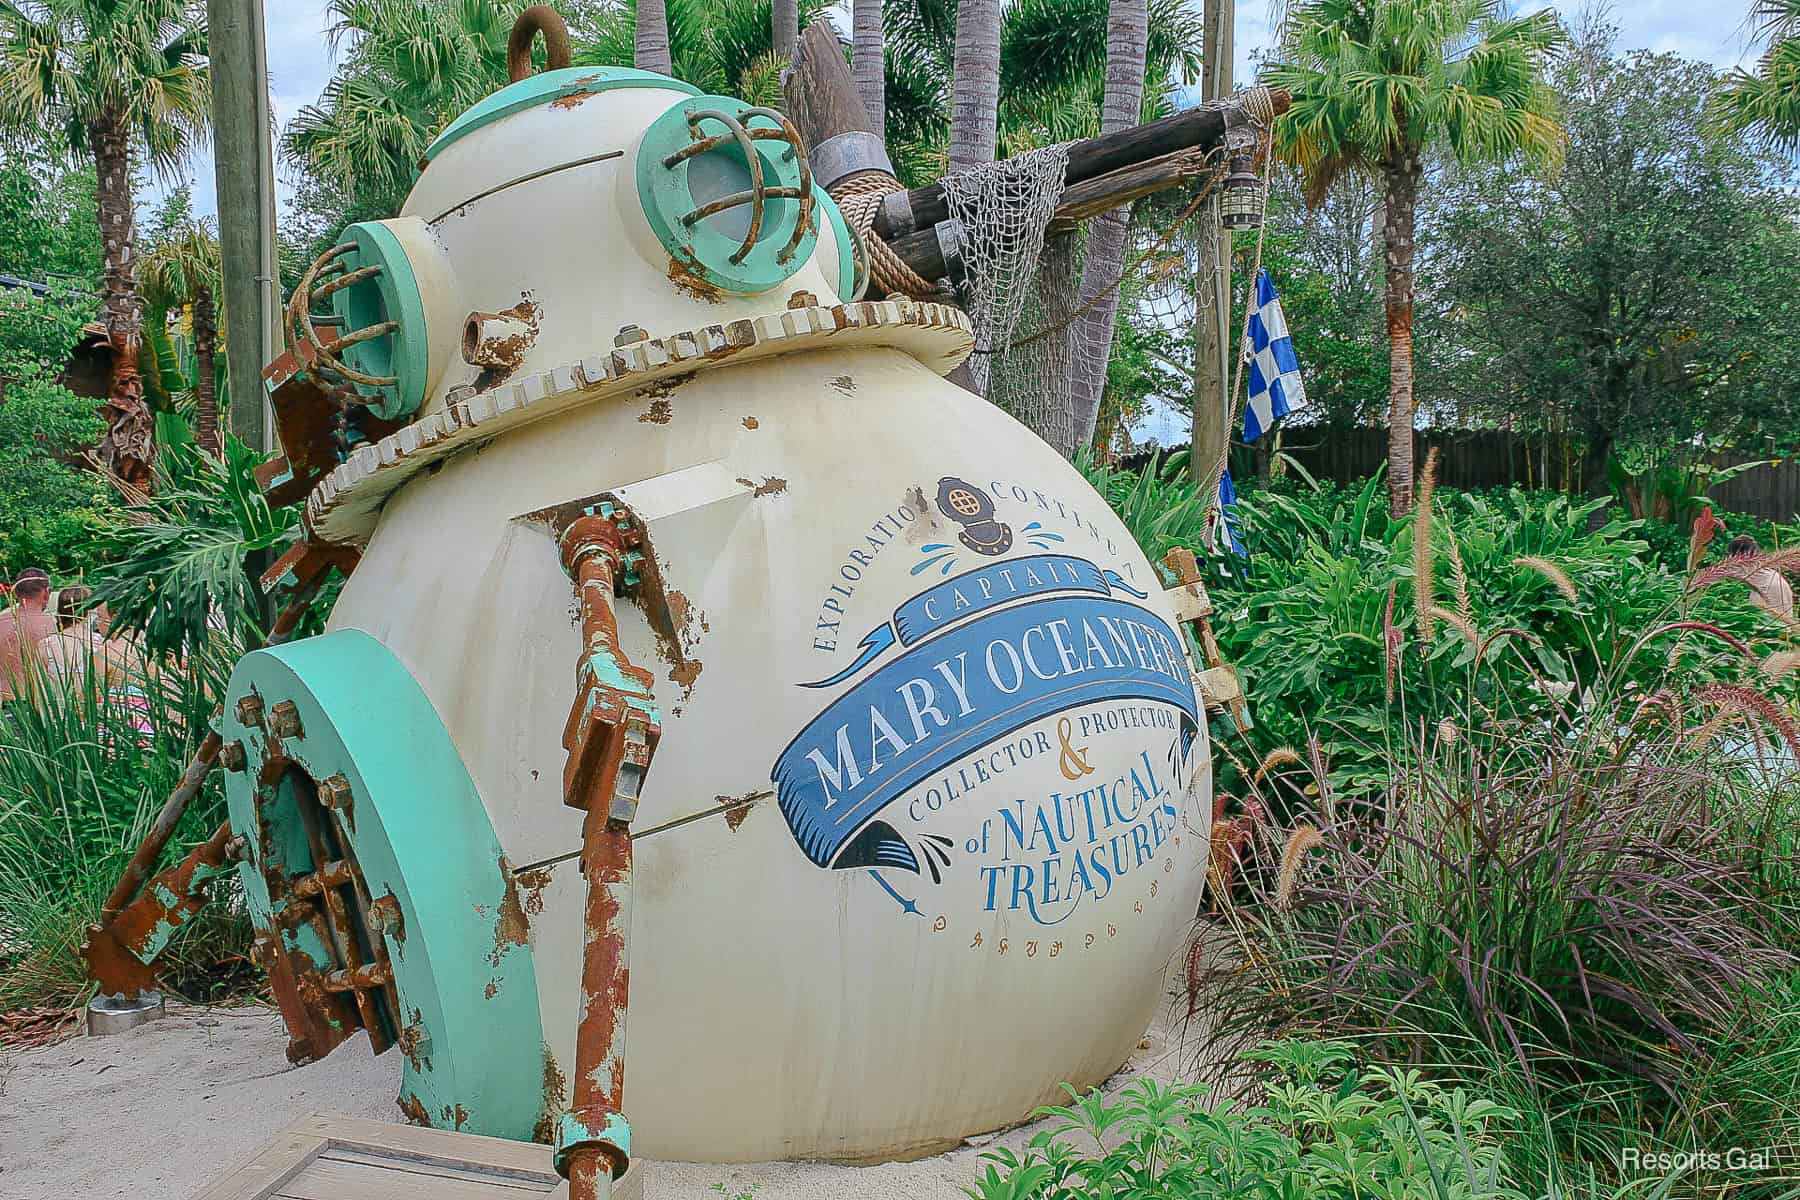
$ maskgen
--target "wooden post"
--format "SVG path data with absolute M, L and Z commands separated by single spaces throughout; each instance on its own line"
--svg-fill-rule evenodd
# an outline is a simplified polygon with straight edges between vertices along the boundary
M 1192 417 L 1189 474 L 1204 487 L 1213 482 L 1213 474 L 1230 442 L 1230 408 L 1235 399 L 1228 395 L 1231 378 L 1232 339 L 1231 234 L 1218 223 L 1218 193 L 1200 212 L 1199 255 L 1195 280 L 1197 308 L 1193 334 L 1194 356 Z M 1204 61 L 1202 84 L 1204 101 L 1216 102 L 1230 94 L 1233 74 L 1233 30 L 1235 0 L 1205 0 L 1203 13 Z
M 278 353 L 280 343 L 277 319 L 279 282 L 275 255 L 273 161 L 262 0 L 208 0 L 210 71 L 213 96 L 215 179 L 219 223 L 229 396 L 229 423 L 232 433 L 255 449 L 270 450 L 272 429 L 261 376 L 262 367 Z
M 813 21 L 800 37 L 784 87 L 786 114 L 793 120 L 808 147 L 814 148 L 831 137 L 848 132 L 863 132 L 881 136 L 863 105 L 830 19 L 823 15 Z

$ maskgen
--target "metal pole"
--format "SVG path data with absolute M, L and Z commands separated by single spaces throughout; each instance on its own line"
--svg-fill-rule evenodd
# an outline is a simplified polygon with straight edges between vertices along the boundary
M 1197 307 L 1194 331 L 1194 379 L 1191 446 L 1189 470 L 1192 477 L 1204 484 L 1211 478 L 1211 472 L 1230 442 L 1228 389 L 1231 377 L 1231 234 L 1219 226 L 1217 193 L 1203 211 L 1199 260 L 1195 278 Z M 1214 101 L 1229 95 L 1233 87 L 1235 0 L 1205 0 L 1203 11 L 1203 56 L 1202 101 Z
M 230 404 L 229 421 L 232 432 L 247 444 L 266 451 L 273 448 L 273 426 L 261 377 L 261 368 L 279 352 L 279 340 L 272 129 L 262 0 L 208 0 L 209 60 L 214 100 L 214 150 Z

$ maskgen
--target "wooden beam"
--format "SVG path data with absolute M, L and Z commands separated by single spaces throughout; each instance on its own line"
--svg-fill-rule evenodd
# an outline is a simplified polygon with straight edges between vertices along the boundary
M 1225 101 L 1193 108 L 1145 125 L 1075 143 L 1071 148 L 1064 186 L 1068 187 L 1192 148 L 1208 150 L 1222 142 L 1227 130 L 1250 122 L 1242 101 Z M 941 182 L 890 196 L 877 213 L 873 230 L 891 243 L 902 236 L 946 219 L 949 215 Z M 1286 112 L 1291 102 L 1287 93 L 1277 89 L 1269 93 L 1276 116 Z M 1113 199 L 1101 209 L 1119 204 L 1123 199 Z
M 784 86 L 785 112 L 798 128 L 809 150 L 832 136 L 847 132 L 881 133 L 874 126 L 856 88 L 849 65 L 828 16 L 822 14 L 810 24 L 800 38 Z
M 1079 222 L 1144 196 L 1192 181 L 1212 170 L 1202 150 L 1183 150 L 1065 187 L 1049 226 L 1049 236 L 1067 232 Z

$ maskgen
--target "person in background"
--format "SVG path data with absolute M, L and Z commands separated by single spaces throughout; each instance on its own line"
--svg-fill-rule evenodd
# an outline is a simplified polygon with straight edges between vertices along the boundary
M 10 602 L 0 614 L 0 706 L 12 704 L 25 695 L 32 665 L 41 662 L 39 642 L 57 632 L 55 619 L 46 611 L 51 596 L 48 575 L 42 570 L 28 568 L 13 581 Z
M 1781 573 L 1770 567 L 1765 566 L 1747 574 L 1743 579 L 1751 592 L 1753 603 L 1784 620 L 1792 619 L 1794 607 L 1794 595 L 1791 585 Z M 1759 544 L 1754 537 L 1744 534 L 1732 538 L 1727 547 L 1728 558 L 1748 561 L 1762 554 Z
M 38 643 L 44 659 L 53 674 L 65 680 L 81 680 L 91 661 L 96 672 L 108 669 L 103 638 L 84 610 L 92 591 L 84 586 L 73 585 L 62 588 L 57 596 L 55 611 L 56 631 Z

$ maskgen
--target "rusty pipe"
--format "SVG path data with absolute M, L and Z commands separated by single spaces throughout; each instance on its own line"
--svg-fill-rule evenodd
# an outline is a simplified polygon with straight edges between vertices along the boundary
M 651 673 L 632 664 L 621 647 L 613 601 L 619 583 L 630 579 L 628 548 L 641 536 L 627 511 L 604 504 L 569 521 L 558 537 L 563 566 L 575 582 L 583 645 L 576 671 L 576 695 L 562 741 L 568 753 L 564 775 L 564 803 L 584 810 L 582 860 L 587 889 L 584 910 L 584 948 L 571 1110 L 559 1123 L 553 1162 L 570 1183 L 570 1200 L 604 1200 L 629 1164 L 630 1129 L 623 1112 L 625 1034 L 629 1007 L 629 940 L 632 894 L 631 824 L 642 780 L 660 733 Z
M 103 905 L 99 917 L 100 925 L 109 924 L 136 896 L 154 869 L 193 797 L 198 794 L 207 776 L 216 764 L 223 741 L 218 733 L 209 731 L 155 819 Z
M 576 1043 L 571 1116 L 585 1136 L 569 1150 L 564 1163 L 572 1200 L 606 1200 L 612 1180 L 623 1174 L 629 1162 L 629 1127 L 623 1116 L 624 1054 L 629 1006 L 629 939 L 632 893 L 632 847 L 629 825 L 596 806 L 589 809 L 584 822 L 583 861 L 588 888 L 584 910 L 585 947 Z

